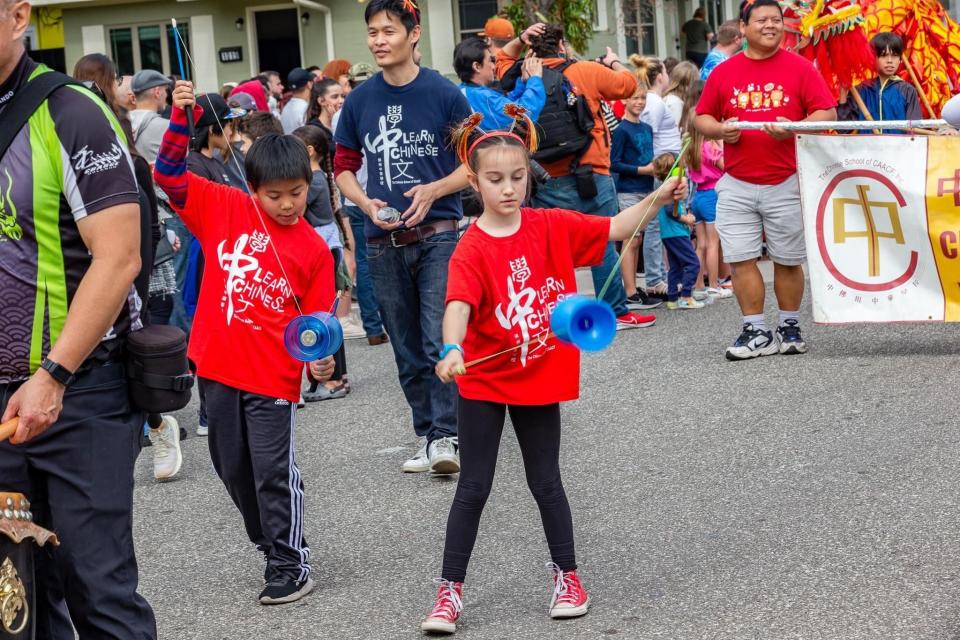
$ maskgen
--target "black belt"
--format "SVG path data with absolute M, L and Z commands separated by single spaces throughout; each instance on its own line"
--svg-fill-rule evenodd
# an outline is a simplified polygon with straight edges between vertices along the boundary
M 417 227 L 395 231 L 387 235 L 367 239 L 367 244 L 384 245 L 389 245 L 393 247 L 400 247 L 419 243 L 437 234 L 450 231 L 457 231 L 459 227 L 457 220 L 439 220 L 431 223 L 418 225 Z

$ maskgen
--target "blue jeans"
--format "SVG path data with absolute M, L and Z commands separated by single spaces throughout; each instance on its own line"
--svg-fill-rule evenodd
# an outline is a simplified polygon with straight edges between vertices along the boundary
M 343 209 L 347 215 L 353 232 L 355 243 L 356 279 L 357 298 L 363 327 L 368 337 L 380 336 L 384 333 L 379 304 L 374 290 L 367 258 L 367 247 L 364 228 L 364 220 L 366 216 L 359 207 L 347 206 Z
M 643 257 L 646 288 L 650 289 L 665 281 L 663 251 L 660 232 L 659 216 L 654 216 L 645 229 L 643 241 Z M 656 179 L 654 184 L 655 190 L 659 188 L 662 182 Z
M 540 187 L 533 202 L 537 208 L 561 208 L 598 216 L 613 217 L 618 214 L 618 200 L 614 180 L 610 175 L 593 174 L 598 193 L 594 198 L 586 200 L 581 199 L 576 188 L 576 179 L 572 176 L 552 178 Z M 592 267 L 592 274 L 596 295 L 600 293 L 617 264 L 618 257 L 613 243 L 608 241 L 601 265 Z M 618 269 L 603 298 L 613 309 L 617 317 L 627 313 L 626 295 Z
M 178 327 L 188 334 L 191 328 L 191 322 L 186 313 L 182 295 L 184 290 L 188 267 L 189 249 L 194 238 L 177 214 L 173 216 L 165 222 L 166 228 L 174 231 L 181 243 L 181 247 L 174 255 L 172 260 L 175 273 L 177 292 L 173 297 L 173 308 L 168 323 Z
M 429 441 L 457 435 L 456 410 L 458 392 L 455 384 L 445 384 L 433 373 L 442 345 L 442 320 L 445 308 L 448 263 L 457 245 L 457 232 L 450 231 L 435 235 L 420 243 L 396 248 L 380 244 L 367 244 L 367 258 L 376 295 L 380 303 L 383 322 L 389 335 L 398 369 L 399 381 L 412 412 L 415 433 Z

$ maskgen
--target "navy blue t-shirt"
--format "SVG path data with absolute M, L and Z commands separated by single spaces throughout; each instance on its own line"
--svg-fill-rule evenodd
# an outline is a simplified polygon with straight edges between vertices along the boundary
M 367 195 L 371 198 L 380 199 L 403 213 L 412 201 L 403 195 L 416 185 L 430 183 L 448 176 L 456 170 L 458 161 L 450 143 L 450 134 L 454 127 L 472 113 L 469 103 L 456 86 L 432 69 L 422 68 L 417 77 L 405 86 L 395 87 L 386 83 L 380 72 L 350 93 L 343 107 L 335 137 L 336 143 L 364 153 L 368 169 Z M 436 200 L 424 221 L 462 218 L 462 207 L 459 193 Z M 366 218 L 365 229 L 367 237 L 383 236 L 385 232 Z
M 639 193 L 646 194 L 653 191 L 654 181 L 652 175 L 637 175 L 637 168 L 648 164 L 654 160 L 653 141 L 653 130 L 648 124 L 641 122 L 634 123 L 624 119 L 613 133 L 611 151 L 611 169 L 617 180 L 617 193 Z

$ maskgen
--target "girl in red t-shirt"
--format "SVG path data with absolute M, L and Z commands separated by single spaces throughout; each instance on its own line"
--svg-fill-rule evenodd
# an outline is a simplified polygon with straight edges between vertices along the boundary
M 473 114 L 454 135 L 461 161 L 469 167 L 471 186 L 480 193 L 485 211 L 460 241 L 450 261 L 443 335 L 445 344 L 435 371 L 445 383 L 459 377 L 458 431 L 461 474 L 448 520 L 442 570 L 435 606 L 421 624 L 422 631 L 454 633 L 462 608 L 462 590 L 468 562 L 476 539 L 481 514 L 492 485 L 505 415 L 508 410 L 519 441 L 528 484 L 539 508 L 551 556 L 554 587 L 549 613 L 554 618 L 571 618 L 586 614 L 590 600 L 577 575 L 572 518 L 559 470 L 560 418 L 559 402 L 576 399 L 579 394 L 579 351 L 549 336 L 549 315 L 558 302 L 576 293 L 575 267 L 600 264 L 608 241 L 628 239 L 664 205 L 686 196 L 686 184 L 673 177 L 658 191 L 613 218 L 585 215 L 571 211 L 521 208 L 529 193 L 529 151 L 536 148 L 535 138 L 524 139 L 512 132 L 479 133 L 480 114 Z M 527 133 L 536 131 L 521 108 L 509 104 L 505 111 L 522 122 Z M 499 353 L 466 369 L 464 354 L 474 360 Z

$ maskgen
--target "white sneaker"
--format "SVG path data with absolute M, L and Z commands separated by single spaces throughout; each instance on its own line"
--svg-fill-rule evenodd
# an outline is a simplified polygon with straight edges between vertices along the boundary
M 207 437 L 208 435 L 208 425 L 200 423 L 199 422 L 196 431 L 196 436 Z
M 460 460 L 457 451 L 457 439 L 450 436 L 433 441 L 428 447 L 430 470 L 433 474 L 440 475 L 448 475 L 460 472 Z
M 343 332 L 344 339 L 352 339 L 367 338 L 366 333 L 362 326 L 351 316 L 343 318 L 340 322 Z
M 705 301 L 709 298 L 709 294 L 708 289 L 698 288 L 700 289 L 692 289 L 692 295 L 693 299 L 697 301 Z
M 180 434 L 178 421 L 173 416 L 163 415 L 161 427 L 155 430 L 151 428 L 148 432 L 148 436 L 152 444 L 154 463 L 154 477 L 160 481 L 172 479 L 180 470 L 182 463 L 182 457 L 179 440 Z
M 401 469 L 405 473 L 422 473 L 430 470 L 430 460 L 427 451 L 427 445 L 423 444 L 412 458 L 404 462 Z
M 733 293 L 731 289 L 719 288 L 708 288 L 707 292 L 710 297 L 716 299 L 724 299 L 733 297 Z

